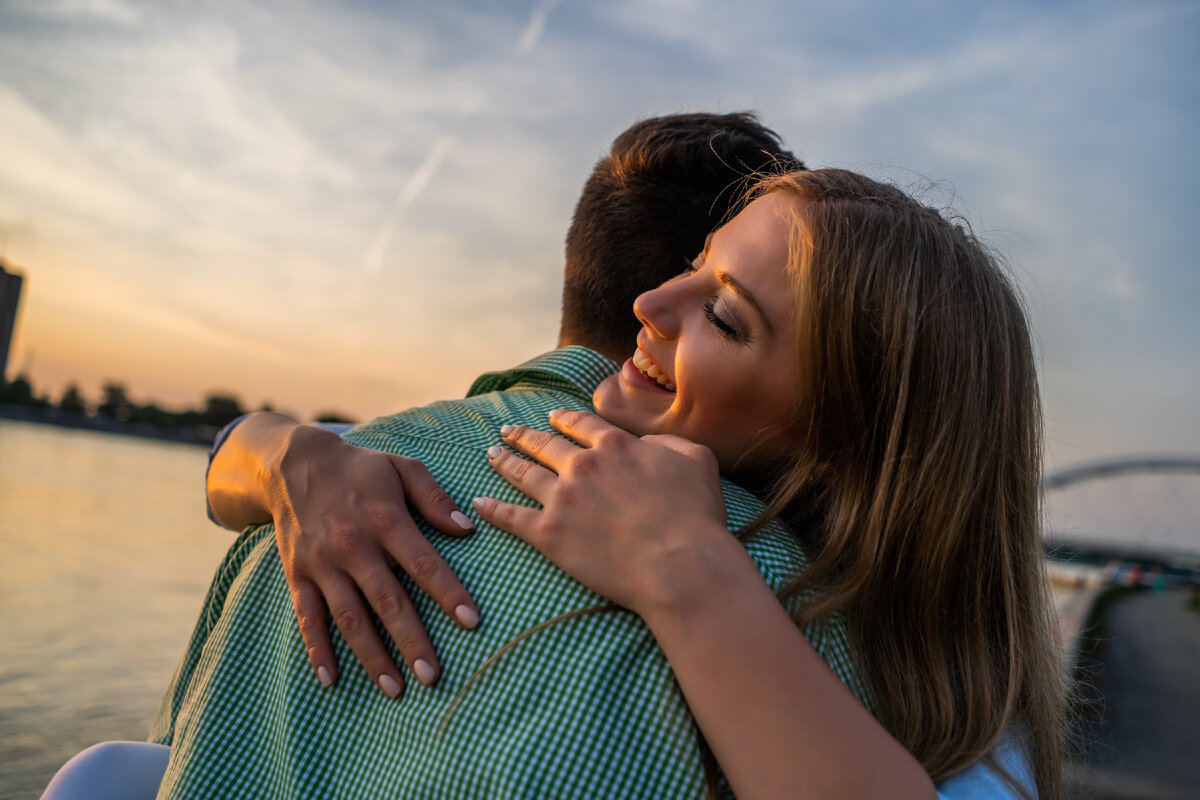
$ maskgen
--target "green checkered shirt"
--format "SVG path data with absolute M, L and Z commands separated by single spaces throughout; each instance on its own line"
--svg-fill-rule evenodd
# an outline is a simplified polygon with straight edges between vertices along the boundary
M 159 797 L 448 798 L 703 797 L 705 789 L 700 740 L 669 666 L 646 626 L 632 612 L 616 611 L 563 620 L 523 640 L 482 671 L 451 712 L 453 698 L 492 654 L 537 624 L 567 612 L 605 603 L 512 535 L 480 523 L 474 535 L 458 540 L 421 526 L 479 604 L 483 621 L 475 631 L 461 631 L 432 601 L 403 577 L 444 666 L 438 685 L 427 689 L 410 677 L 402 700 L 390 700 L 370 680 L 336 630 L 332 636 L 342 675 L 336 688 L 323 690 L 309 668 L 270 525 L 249 529 L 237 539 L 215 577 L 186 653 L 163 700 L 149 739 L 173 748 Z M 529 503 L 488 466 L 485 450 L 500 442 L 499 427 L 510 422 L 547 427 L 547 413 L 556 408 L 589 409 L 592 390 L 616 365 L 592 351 L 576 347 L 545 354 L 511 371 L 481 376 L 464 401 L 444 402 L 371 421 L 344 435 L 351 443 L 418 458 L 464 510 L 479 494 Z M 770 525 L 745 543 L 768 583 L 777 590 L 802 568 L 805 559 L 794 538 L 783 526 Z M 844 623 L 836 617 L 803 631 L 820 654 L 864 702 L 869 698 L 856 670 Z M 751 495 L 726 481 L 724 488 L 730 528 L 747 525 L 763 507 Z

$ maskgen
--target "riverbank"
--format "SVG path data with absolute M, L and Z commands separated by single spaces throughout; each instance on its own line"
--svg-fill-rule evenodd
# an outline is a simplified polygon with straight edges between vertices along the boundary
M 42 408 L 0 403 L 0 418 L 42 424 L 143 438 L 207 446 L 211 445 L 218 429 L 208 425 L 202 425 L 173 429 L 162 428 L 148 423 L 132 423 L 97 415 L 89 416 L 70 413 L 54 407 Z

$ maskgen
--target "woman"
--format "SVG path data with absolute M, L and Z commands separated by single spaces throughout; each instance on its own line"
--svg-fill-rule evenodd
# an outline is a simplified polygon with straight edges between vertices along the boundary
M 896 190 L 850 173 L 830 170 L 768 179 L 749 208 L 716 233 L 690 271 L 638 299 L 637 311 L 644 324 L 637 352 L 595 395 L 596 409 L 631 435 L 589 416 L 561 415 L 552 424 L 580 444 L 518 427 L 503 431 L 507 441 L 546 467 L 495 450 L 488 455 L 502 475 L 545 506 L 542 512 L 485 499 L 476 505 L 481 517 L 526 539 L 583 583 L 642 616 L 660 642 L 713 752 L 740 796 L 787 797 L 801 781 L 817 795 L 864 788 L 846 780 L 862 762 L 889 760 L 872 788 L 885 797 L 892 776 L 911 775 L 890 740 L 846 693 L 825 689 L 830 679 L 740 546 L 725 530 L 717 468 L 771 498 L 766 516 L 784 515 L 804 537 L 814 562 L 784 593 L 803 600 L 799 621 L 844 608 L 855 631 L 885 728 L 937 782 L 1002 749 L 1019 781 L 1027 759 L 1041 797 L 1058 795 L 1061 683 L 1043 585 L 1037 507 L 1039 425 L 1036 385 L 1028 332 L 1016 298 L 994 263 L 970 236 Z M 694 633 L 699 624 L 721 626 L 720 649 Z
M 509 441 L 545 467 L 497 451 L 492 461 L 505 477 L 544 505 L 543 512 L 483 499 L 476 506 L 484 518 L 523 537 L 587 586 L 642 615 L 664 648 L 703 731 L 734 785 L 746 786 L 781 762 L 747 748 L 753 726 L 733 724 L 740 702 L 711 681 L 712 664 L 687 635 L 690 608 L 720 609 L 705 599 L 752 583 L 727 535 L 715 481 L 718 468 L 768 493 L 771 514 L 784 515 L 806 536 L 814 563 L 786 592 L 809 594 L 798 622 L 844 607 L 860 646 L 886 729 L 918 759 L 935 781 L 954 775 L 1009 737 L 1028 755 L 1040 797 L 1058 796 L 1064 687 L 1042 572 L 1037 483 L 1040 460 L 1040 415 L 1029 332 L 1013 290 L 986 251 L 965 230 L 892 188 L 843 171 L 824 170 L 768 179 L 745 212 L 716 234 L 689 272 L 638 299 L 636 309 L 644 325 L 636 354 L 594 396 L 597 413 L 634 434 L 676 434 L 638 439 L 594 418 L 565 415 L 552 423 L 580 444 L 519 428 L 507 433 Z M 787 787 L 786 762 L 773 776 Z M 783 714 L 775 722 L 800 722 L 799 714 Z

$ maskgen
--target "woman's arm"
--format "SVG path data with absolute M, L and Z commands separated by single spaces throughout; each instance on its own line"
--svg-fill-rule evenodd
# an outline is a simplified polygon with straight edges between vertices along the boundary
M 206 494 L 212 515 L 221 525 L 232 530 L 240 530 L 250 525 L 271 522 L 272 516 L 267 487 L 264 479 L 268 464 L 278 464 L 288 443 L 290 433 L 305 426 L 284 415 L 273 412 L 255 412 L 245 416 L 213 450 L 206 479 Z
M 377 685 L 390 696 L 399 696 L 404 682 L 373 624 L 363 597 L 383 622 L 418 680 L 428 684 L 436 680 L 439 662 L 414 607 L 389 564 L 398 564 L 450 615 L 468 629 L 478 624 L 478 611 L 464 588 L 414 523 L 409 503 L 434 526 L 449 535 L 465 535 L 472 525 L 422 465 L 415 460 L 350 445 L 331 432 L 272 412 L 255 412 L 236 425 L 213 455 L 207 478 L 208 501 L 216 519 L 230 529 L 274 520 L 279 552 L 312 668 L 327 687 L 336 680 L 337 666 L 329 635 L 329 615 Z
M 542 511 L 483 498 L 475 504 L 482 517 L 526 540 L 589 587 L 641 615 L 662 646 L 696 720 L 737 795 L 742 798 L 817 797 L 934 797 L 934 786 L 918 762 L 855 699 L 809 645 L 768 587 L 740 543 L 726 531 L 716 462 L 708 450 L 676 437 L 633 437 L 591 415 L 560 411 L 550 417 L 553 426 L 584 446 L 578 448 L 563 438 L 521 427 L 506 429 L 506 441 L 550 469 L 496 447 L 490 455 L 497 471 L 544 506 Z
M 933 797 L 934 786 L 920 764 L 872 717 L 815 652 L 761 578 L 757 568 L 739 546 L 740 553 L 727 553 L 724 559 L 710 558 L 674 576 L 673 598 L 641 613 L 664 651 L 701 730 L 739 798 L 820 797 L 886 798 Z

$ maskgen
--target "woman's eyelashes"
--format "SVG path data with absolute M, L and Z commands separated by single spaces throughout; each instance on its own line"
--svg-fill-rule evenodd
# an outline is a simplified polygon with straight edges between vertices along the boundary
M 733 340 L 747 340 L 748 336 L 739 320 L 726 312 L 719 314 L 717 310 L 718 296 L 712 296 L 703 305 L 705 317 L 723 337 Z M 684 277 L 698 272 L 703 269 L 706 259 L 706 253 L 702 253 L 693 259 L 684 259 L 683 269 L 677 277 Z
M 721 335 L 727 338 L 740 341 L 745 339 L 746 335 L 736 319 L 727 319 L 716 311 L 717 300 L 713 298 L 705 302 L 703 307 L 705 316 Z

